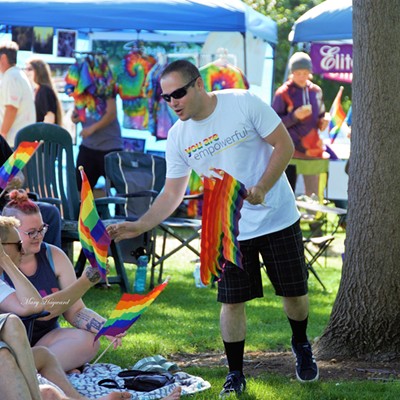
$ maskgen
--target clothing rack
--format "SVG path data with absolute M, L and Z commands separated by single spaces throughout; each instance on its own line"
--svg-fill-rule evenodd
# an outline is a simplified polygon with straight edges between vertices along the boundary
M 107 52 L 103 50 L 89 51 L 80 51 L 74 50 L 73 53 L 73 55 L 107 55 Z
M 123 49 L 128 51 L 131 52 L 139 51 L 143 51 L 144 47 L 144 42 L 139 40 L 135 40 L 127 42 L 123 45 Z

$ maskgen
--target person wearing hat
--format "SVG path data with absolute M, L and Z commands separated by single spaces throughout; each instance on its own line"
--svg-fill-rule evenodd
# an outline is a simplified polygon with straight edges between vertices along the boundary
M 327 158 L 328 154 L 324 153 L 323 144 L 318 131 L 326 129 L 328 121 L 325 117 L 325 109 L 322 91 L 320 87 L 312 82 L 312 64 L 310 56 L 303 52 L 295 52 L 289 60 L 290 77 L 276 92 L 272 104 L 273 108 L 281 118 L 289 133 L 294 143 L 295 151 L 291 163 L 297 170 L 297 174 L 303 175 L 306 195 L 312 197 L 319 194 L 319 175 L 327 166 L 327 162 L 319 162 Z M 296 182 L 296 171 L 294 175 L 287 175 L 294 191 Z

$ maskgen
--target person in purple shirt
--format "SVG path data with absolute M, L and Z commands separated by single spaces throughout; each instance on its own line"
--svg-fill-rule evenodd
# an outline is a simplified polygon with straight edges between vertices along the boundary
M 307 160 L 325 159 L 323 144 L 318 131 L 323 130 L 327 127 L 328 121 L 325 117 L 325 107 L 323 101 L 322 89 L 311 81 L 312 77 L 311 73 L 312 69 L 311 59 L 306 53 L 300 52 L 295 52 L 289 61 L 289 66 L 290 74 L 289 78 L 282 86 L 278 88 L 273 99 L 272 106 L 273 108 L 281 118 L 291 137 L 295 146 L 295 150 L 293 158 L 303 160 L 301 164 L 302 168 L 298 168 L 298 173 L 303 175 L 306 195 L 310 196 L 314 194 L 318 195 L 319 189 L 319 171 L 312 169 L 317 163 L 306 163 Z M 293 190 L 296 184 L 290 179 Z

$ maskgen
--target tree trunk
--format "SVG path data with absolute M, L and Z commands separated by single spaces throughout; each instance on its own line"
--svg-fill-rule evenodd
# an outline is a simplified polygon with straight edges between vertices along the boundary
M 371 360 L 387 360 L 400 358 L 400 156 L 400 20 L 400 8 L 397 0 L 353 0 L 353 117 L 348 195 L 349 200 L 345 257 L 339 289 L 328 326 L 318 342 L 315 352 L 320 359 L 338 358 L 359 358 Z

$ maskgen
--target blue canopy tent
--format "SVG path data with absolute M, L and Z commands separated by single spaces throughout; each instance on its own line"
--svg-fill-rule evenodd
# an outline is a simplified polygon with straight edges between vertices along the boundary
M 96 32 L 109 32 L 140 33 L 141 40 L 156 41 L 194 41 L 198 38 L 202 41 L 209 32 L 240 32 L 243 37 L 243 69 L 247 72 L 248 51 L 246 47 L 246 37 L 256 37 L 268 43 L 272 49 L 272 61 L 275 57 L 275 46 L 277 42 L 277 24 L 270 18 L 254 10 L 240 0 L 53 0 L 49 2 L 45 0 L 0 0 L 0 31 L 7 31 L 9 26 L 27 26 L 60 28 L 77 30 L 80 35 L 89 34 Z
M 299 18 L 295 23 L 289 36 L 289 40 L 293 43 L 321 42 L 328 41 L 333 41 L 348 40 L 352 39 L 352 0 L 328 0 L 314 7 Z
M 332 42 L 339 43 L 352 43 L 352 0 L 327 0 L 322 3 L 314 7 L 301 16 L 294 24 L 289 35 L 289 40 L 291 43 L 290 53 L 288 58 L 290 58 L 294 51 L 294 47 L 299 44 L 326 43 Z M 288 76 L 288 70 L 286 70 L 285 76 Z
M 257 12 L 239 0 L 82 0 L 53 0 L 49 2 L 45 0 L 26 0 L 22 1 L 8 0 L 0 0 L 0 24 L 18 26 L 38 26 L 75 29 L 82 31 L 105 30 L 119 30 L 156 31 L 164 30 L 175 31 L 202 31 L 239 32 L 244 33 L 248 32 L 273 44 L 277 43 L 277 24 L 269 18 Z

